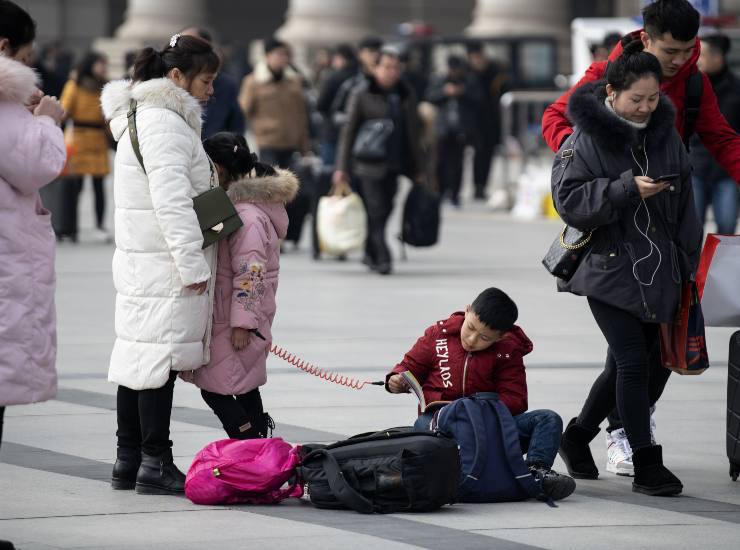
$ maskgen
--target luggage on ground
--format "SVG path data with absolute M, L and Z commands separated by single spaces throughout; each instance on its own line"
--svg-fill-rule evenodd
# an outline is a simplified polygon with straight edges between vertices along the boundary
M 491 502 L 514 501 L 540 497 L 541 491 L 523 459 L 518 430 L 514 419 L 504 404 L 499 401 L 496 393 L 482 392 L 452 402 L 437 412 L 431 425 L 433 430 L 453 438 L 459 446 L 460 457 L 459 496 L 460 502 Z
M 459 459 L 457 445 L 453 440 L 438 434 L 426 433 L 414 433 L 405 428 L 360 435 L 328 446 L 310 445 L 302 447 L 303 460 L 298 470 L 299 476 L 306 482 L 311 502 L 319 508 L 338 509 L 348 508 L 364 513 L 429 512 L 456 501 L 459 469 Z
M 423 186 L 417 184 L 412 187 L 406 199 L 403 211 L 402 226 L 400 238 L 402 242 L 415 247 L 426 247 L 435 245 L 438 241 L 440 224 L 440 209 L 441 199 L 438 193 L 429 190 Z
M 726 440 L 727 453 L 730 463 L 730 475 L 733 481 L 737 481 L 740 471 L 740 330 L 732 335 L 730 341 L 728 375 L 727 408 L 727 442 Z
M 294 447 L 280 438 L 262 438 L 258 439 L 238 440 L 231 439 L 214 441 L 198 452 L 187 474 L 185 484 L 185 494 L 193 503 L 206 505 L 243 503 L 254 504 L 273 504 L 290 497 L 301 497 L 303 493 L 303 486 L 296 475 L 296 467 L 300 460 L 298 447 Z

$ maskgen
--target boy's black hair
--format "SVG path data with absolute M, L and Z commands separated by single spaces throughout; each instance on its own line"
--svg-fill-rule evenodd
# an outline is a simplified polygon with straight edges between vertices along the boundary
M 14 54 L 22 47 L 33 42 L 36 35 L 36 24 L 29 14 L 15 3 L 8 0 L 0 0 L 0 39 L 4 38 L 9 41 L 11 52 Z
M 701 15 L 687 0 L 658 0 L 643 8 L 644 28 L 651 38 L 658 39 L 666 32 L 670 32 L 674 39 L 686 42 L 695 38 L 699 31 Z
M 500 289 L 491 287 L 480 293 L 471 306 L 473 312 L 477 315 L 481 322 L 491 329 L 505 332 L 511 330 L 518 317 L 518 308 L 512 299 Z
M 662 77 L 662 69 L 658 60 L 655 56 L 644 51 L 644 45 L 640 39 L 633 39 L 631 35 L 626 35 L 622 41 L 623 51 L 619 58 L 609 64 L 606 77 L 608 82 L 617 92 L 630 88 L 633 83 L 646 76 L 654 76 L 659 83 Z

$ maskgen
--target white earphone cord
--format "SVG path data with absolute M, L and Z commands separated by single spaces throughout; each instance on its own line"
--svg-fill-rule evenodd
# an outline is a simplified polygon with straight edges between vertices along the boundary
M 654 282 L 655 277 L 662 263 L 662 253 L 656 244 L 652 241 L 648 235 L 651 223 L 651 218 L 648 206 L 642 197 L 640 203 L 633 214 L 633 221 L 636 228 L 641 235 L 647 240 L 650 245 L 650 250 L 647 255 L 637 260 L 633 265 L 633 275 L 640 285 L 647 286 L 651 286 Z M 649 284 L 641 280 L 637 271 L 637 268 L 640 263 L 649 259 L 653 253 L 654 248 L 658 255 L 658 263 L 651 276 Z M 630 151 L 633 159 L 642 173 L 642 177 L 646 177 L 649 169 L 649 160 L 646 148 L 646 135 L 643 139 L 643 151 L 646 162 L 644 171 L 630 147 Z M 640 210 L 644 205 L 647 215 L 647 225 L 644 231 L 639 227 L 637 218 Z

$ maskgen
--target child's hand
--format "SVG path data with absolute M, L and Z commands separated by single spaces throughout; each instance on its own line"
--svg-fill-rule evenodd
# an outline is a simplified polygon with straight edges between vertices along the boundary
M 401 374 L 395 374 L 389 378 L 388 383 L 388 388 L 391 393 L 406 393 L 409 391 L 409 387 L 407 383 Z
M 232 328 L 231 339 L 232 346 L 235 351 L 241 351 L 246 348 L 249 343 L 251 335 L 250 331 L 239 327 Z

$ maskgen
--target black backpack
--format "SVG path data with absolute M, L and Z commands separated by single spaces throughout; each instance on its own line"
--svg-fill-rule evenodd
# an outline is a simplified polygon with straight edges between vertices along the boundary
M 441 198 L 438 193 L 431 191 L 420 185 L 414 185 L 407 197 L 404 205 L 400 240 L 406 244 L 417 247 L 426 247 L 435 245 L 438 241 L 440 224 L 440 212 Z
M 319 508 L 336 509 L 350 509 L 363 513 L 429 512 L 456 501 L 460 466 L 457 444 L 452 439 L 434 433 L 412 433 L 410 428 L 395 428 L 384 431 L 363 434 L 329 445 L 305 445 L 301 447 L 303 459 L 297 470 L 298 476 L 306 483 L 311 502 Z

